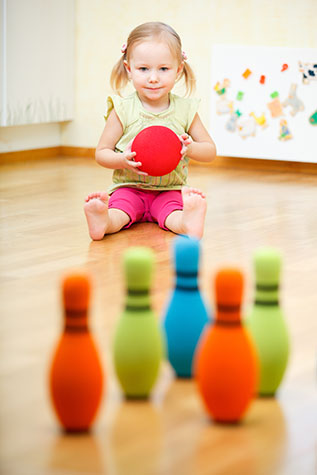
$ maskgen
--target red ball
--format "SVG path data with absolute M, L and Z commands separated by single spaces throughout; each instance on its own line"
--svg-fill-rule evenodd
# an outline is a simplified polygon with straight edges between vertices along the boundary
M 151 126 L 142 130 L 135 138 L 132 143 L 131 150 L 136 153 L 135 160 L 141 162 L 142 166 L 139 167 L 140 170 L 146 172 L 151 176 L 162 176 L 168 174 L 176 168 L 181 158 L 181 153 L 182 145 L 178 136 L 169 128 L 162 126 Z

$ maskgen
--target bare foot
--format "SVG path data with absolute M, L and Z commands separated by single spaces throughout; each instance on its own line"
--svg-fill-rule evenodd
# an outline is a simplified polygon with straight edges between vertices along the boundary
M 86 216 L 89 232 L 90 237 L 94 240 L 102 240 L 105 234 L 107 227 L 109 219 L 108 210 L 108 203 L 109 197 L 106 192 L 97 192 L 91 194 L 87 196 L 86 200 L 86 204 L 84 206 L 84 211 Z
M 182 190 L 183 205 L 182 220 L 182 225 L 184 230 L 184 234 L 195 237 L 201 239 L 203 235 L 204 229 L 204 224 L 207 207 L 207 203 L 204 194 L 199 190 L 195 188 L 183 187 Z

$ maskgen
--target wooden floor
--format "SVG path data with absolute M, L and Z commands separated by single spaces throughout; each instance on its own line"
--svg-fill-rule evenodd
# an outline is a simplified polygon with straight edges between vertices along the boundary
M 85 195 L 91 191 L 105 189 L 111 182 L 111 173 L 95 164 L 93 160 L 61 157 L 2 166 L 1 171 L 1 262 L 0 424 L 0 472 L 5 475 L 80 474 L 139 475 L 203 475 L 207 474 L 252 475 L 317 474 L 317 176 L 309 174 L 191 167 L 189 183 L 206 191 L 208 202 L 206 229 L 202 244 L 200 283 L 206 299 L 212 305 L 212 281 L 216 270 L 229 263 L 244 270 L 246 281 L 244 310 L 251 304 L 253 293 L 252 253 L 260 245 L 272 245 L 281 249 L 284 260 L 281 298 L 291 338 L 292 348 L 288 370 L 277 397 L 255 400 L 242 423 L 236 426 L 220 426 L 210 421 L 204 411 L 193 381 L 176 380 L 168 364 L 164 363 L 157 385 L 149 402 L 125 402 L 114 375 L 111 351 L 114 328 L 123 304 L 122 252 L 130 245 L 148 245 L 155 251 L 156 263 L 153 291 L 153 305 L 159 319 L 173 282 L 173 272 L 170 259 L 170 245 L 175 236 L 150 223 L 140 224 L 118 234 L 106 237 L 102 242 L 90 242 L 82 209 Z M 60 305 L 60 280 L 64 272 L 80 267 L 92 274 L 94 285 L 90 321 L 106 373 L 106 392 L 91 435 L 75 436 L 64 435 L 59 429 L 48 398 L 47 374 L 53 349 L 62 325 L 62 313 Z

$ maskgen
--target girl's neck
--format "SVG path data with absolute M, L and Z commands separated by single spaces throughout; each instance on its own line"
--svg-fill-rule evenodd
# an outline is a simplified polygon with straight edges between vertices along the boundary
M 138 92 L 137 94 L 142 105 L 144 109 L 150 112 L 157 113 L 162 112 L 168 109 L 170 104 L 170 98 L 169 94 L 164 98 L 160 99 L 160 101 L 147 101 L 146 99 L 142 99 L 139 95 Z

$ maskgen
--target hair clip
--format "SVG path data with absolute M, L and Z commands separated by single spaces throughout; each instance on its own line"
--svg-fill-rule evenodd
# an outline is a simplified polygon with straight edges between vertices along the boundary
M 182 55 L 183 61 L 187 61 L 188 58 L 186 52 L 184 51 L 182 51 Z
M 126 53 L 127 49 L 127 45 L 128 44 L 124 43 L 121 48 L 121 53 L 124 54 Z

